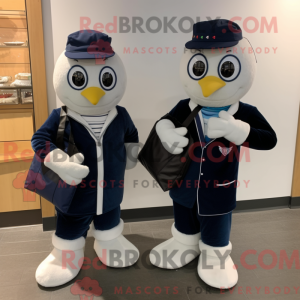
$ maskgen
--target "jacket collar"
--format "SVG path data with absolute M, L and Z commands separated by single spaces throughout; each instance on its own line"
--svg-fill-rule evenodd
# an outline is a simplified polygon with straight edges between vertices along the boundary
M 69 108 L 67 108 L 67 115 L 69 116 L 81 124 L 88 130 L 92 137 L 96 140 L 98 140 L 94 133 L 92 129 L 87 122 L 83 119 L 81 115 L 74 111 Z M 100 137 L 99 139 L 100 141 L 105 132 L 108 127 L 112 122 L 118 114 L 117 108 L 115 107 L 113 108 L 112 108 L 108 114 L 108 115 L 101 131 Z
M 239 106 L 239 102 L 235 102 L 237 103 L 232 104 L 228 110 L 227 112 L 231 115 L 234 115 L 238 110 Z M 195 107 L 196 109 L 197 104 L 190 99 L 189 104 L 189 108 L 190 106 L 191 112 Z

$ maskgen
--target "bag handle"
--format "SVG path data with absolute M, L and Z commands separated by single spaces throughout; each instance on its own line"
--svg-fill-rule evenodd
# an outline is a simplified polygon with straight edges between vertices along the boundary
M 188 127 L 190 124 L 194 119 L 202 108 L 202 106 L 198 105 L 196 107 L 191 113 L 185 120 L 182 124 L 184 128 L 185 127 Z

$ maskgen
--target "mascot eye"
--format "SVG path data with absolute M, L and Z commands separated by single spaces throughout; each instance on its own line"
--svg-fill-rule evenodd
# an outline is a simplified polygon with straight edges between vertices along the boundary
M 207 60 L 205 56 L 201 54 L 195 54 L 190 60 L 188 64 L 187 69 L 189 76 L 194 80 L 199 80 L 205 76 L 208 70 L 208 65 Z
M 88 82 L 88 78 L 87 73 L 83 67 L 79 66 L 73 66 L 69 71 L 68 76 L 68 80 L 69 84 L 73 89 L 77 90 L 81 90 L 86 87 L 86 86 Z
M 111 73 L 107 72 L 105 72 L 102 76 L 102 82 L 105 87 L 110 87 L 113 83 L 113 77 Z
M 102 88 L 107 91 L 110 90 L 112 90 L 115 86 L 117 81 L 117 77 L 115 72 L 112 68 L 108 67 L 104 67 L 101 71 L 99 77 L 99 81 Z
M 227 55 L 220 61 L 218 69 L 219 75 L 221 79 L 228 82 L 231 81 L 235 80 L 239 75 L 241 70 L 241 66 L 240 62 L 237 57 L 236 57 L 232 55 Z

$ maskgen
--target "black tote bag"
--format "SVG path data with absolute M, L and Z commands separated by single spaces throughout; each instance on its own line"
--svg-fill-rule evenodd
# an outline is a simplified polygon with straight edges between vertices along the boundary
M 161 187 L 163 191 L 167 191 L 173 188 L 176 182 L 184 178 L 190 165 L 191 161 L 189 154 L 189 147 L 195 143 L 189 131 L 185 137 L 189 138 L 189 143 L 183 150 L 182 154 L 172 154 L 167 151 L 162 144 L 156 132 L 156 124 L 163 119 L 169 119 L 174 124 L 176 128 L 183 127 L 188 127 L 202 108 L 201 106 L 197 106 L 186 119 L 182 124 L 175 118 L 169 114 L 167 114 L 158 121 L 156 122 L 149 135 L 144 146 L 137 157 L 141 163 L 148 171 Z

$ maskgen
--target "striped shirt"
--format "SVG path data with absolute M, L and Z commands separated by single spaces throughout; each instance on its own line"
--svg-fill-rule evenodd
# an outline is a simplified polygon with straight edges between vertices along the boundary
M 89 115 L 81 115 L 82 117 L 88 124 L 91 128 L 97 138 L 98 139 L 99 139 L 102 129 L 107 118 L 109 112 L 106 113 L 101 115 L 87 116 Z

